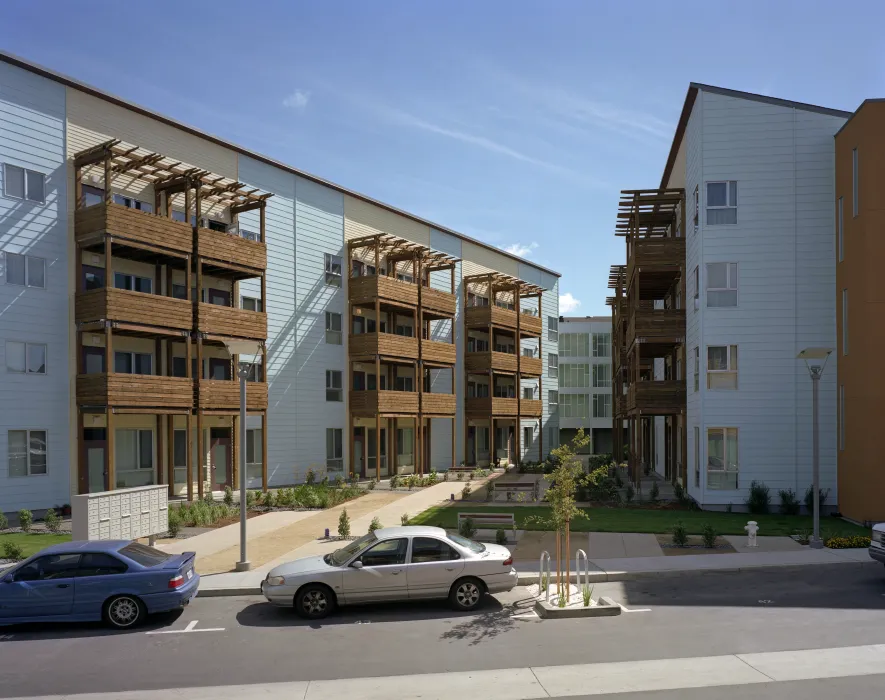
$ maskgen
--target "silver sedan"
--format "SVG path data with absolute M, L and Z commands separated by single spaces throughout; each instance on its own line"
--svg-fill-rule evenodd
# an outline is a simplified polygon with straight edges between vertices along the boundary
M 512 590 L 517 584 L 517 572 L 512 566 L 512 556 L 507 548 L 499 545 L 477 543 L 437 527 L 408 526 L 378 529 L 330 554 L 303 558 L 274 567 L 261 584 L 262 593 L 271 604 L 287 607 L 293 606 L 301 616 L 312 619 L 323 618 L 337 606 L 372 602 L 448 598 L 455 609 L 469 611 L 481 604 L 484 595 Z

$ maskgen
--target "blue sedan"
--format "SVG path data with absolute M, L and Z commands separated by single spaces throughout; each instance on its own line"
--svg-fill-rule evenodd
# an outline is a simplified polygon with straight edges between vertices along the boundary
M 0 573 L 0 626 L 29 622 L 104 621 L 115 629 L 127 629 L 141 622 L 147 614 L 172 611 L 187 605 L 198 592 L 199 576 L 194 569 L 195 553 L 170 554 L 134 541 L 77 541 L 59 544 L 47 548 L 12 568 Z

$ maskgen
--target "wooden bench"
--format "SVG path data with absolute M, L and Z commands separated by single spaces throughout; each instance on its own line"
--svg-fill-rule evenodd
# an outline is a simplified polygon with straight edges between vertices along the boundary
M 458 526 L 459 532 L 462 522 L 469 518 L 477 529 L 485 527 L 491 529 L 505 528 L 512 529 L 515 525 L 515 517 L 513 513 L 472 513 L 458 512 Z
M 525 493 L 529 494 L 529 499 L 533 501 L 536 500 L 538 488 L 537 482 L 507 482 L 499 479 L 493 482 L 494 488 L 494 493 L 503 492 L 508 495 L 509 500 L 510 494 L 517 493 Z

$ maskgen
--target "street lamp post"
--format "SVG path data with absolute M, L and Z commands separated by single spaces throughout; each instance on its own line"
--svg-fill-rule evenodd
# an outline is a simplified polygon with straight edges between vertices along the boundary
M 248 571 L 252 568 L 247 556 L 247 462 L 246 447 L 247 425 L 247 377 L 254 363 L 254 359 L 252 364 L 237 366 L 237 375 L 240 381 L 240 423 L 239 446 L 240 502 L 240 559 L 235 566 L 235 571 Z M 231 340 L 224 343 L 231 356 L 249 355 L 256 356 L 260 351 L 262 343 L 255 341 L 239 341 Z
M 812 549 L 822 549 L 824 545 L 820 538 L 820 498 L 819 433 L 819 386 L 821 377 L 832 350 L 827 348 L 807 348 L 800 352 L 797 358 L 804 360 L 812 381 L 812 398 L 813 406 L 812 410 L 813 432 L 813 535 L 809 544 Z

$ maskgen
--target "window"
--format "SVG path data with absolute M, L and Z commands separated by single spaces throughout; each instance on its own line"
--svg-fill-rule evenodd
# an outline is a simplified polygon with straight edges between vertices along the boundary
M 396 273 L 396 280 L 412 283 L 415 281 L 411 274 L 403 273 Z
M 558 391 L 556 390 L 548 389 L 548 399 L 549 411 L 552 413 L 556 412 L 558 404 Z
M 414 337 L 414 331 L 411 325 L 408 325 L 404 323 L 396 323 L 394 330 L 394 334 L 405 337 Z
M 534 398 L 534 387 L 523 387 L 523 392 L 522 399 L 533 400 Z
M 6 341 L 6 364 L 8 372 L 46 374 L 47 345 L 42 344 Z
M 394 565 L 401 565 L 405 563 L 408 541 L 407 537 L 382 541 L 365 552 L 357 559 L 366 567 L 372 567 Z
M 138 472 L 142 470 L 153 470 L 153 431 L 149 429 L 118 429 L 115 433 L 115 446 L 116 470 L 118 474 L 122 472 Z M 119 480 L 117 486 L 122 482 L 127 486 L 149 485 L 153 480 L 151 475 L 146 484 L 143 480 L 135 479 L 131 480 L 126 478 Z
M 85 374 L 96 374 L 105 372 L 105 349 L 102 347 L 85 346 L 82 348 L 83 358 L 83 366 Z
M 559 355 L 565 357 L 590 357 L 590 336 L 586 333 L 563 333 L 559 335 Z
M 81 557 L 76 575 L 80 577 L 103 576 L 121 574 L 127 572 L 128 566 L 118 559 L 108 554 L 102 553 L 84 553 Z
M 342 260 L 341 256 L 334 255 L 327 253 L 325 255 L 325 284 L 330 286 L 341 287 L 342 267 Z
M 69 579 L 76 576 L 81 556 L 78 552 L 77 554 L 57 554 L 42 556 L 25 566 L 17 570 L 14 575 L 14 581 L 37 581 Z
M 701 471 L 700 468 L 700 434 L 699 427 L 695 426 L 693 429 L 694 437 L 694 480 L 696 488 L 700 488 Z
M 523 429 L 523 439 L 522 448 L 524 451 L 529 449 L 533 441 L 533 428 L 530 426 L 524 426 Z
M 412 428 L 399 428 L 396 432 L 396 446 L 398 458 L 400 464 L 413 464 L 413 450 L 414 436 Z
M 844 385 L 840 385 L 839 390 L 839 450 L 844 452 L 845 446 L 845 390 Z
M 707 351 L 708 355 L 707 372 L 707 389 L 716 390 L 722 389 L 729 390 L 734 390 L 738 388 L 738 358 L 736 345 L 729 346 L 708 346 Z
M 443 541 L 433 538 L 417 537 L 412 540 L 412 550 L 411 563 L 422 563 L 448 561 L 456 560 L 461 557 L 453 548 Z
M 562 394 L 559 398 L 559 402 L 560 418 L 571 418 L 584 419 L 589 418 L 590 412 L 590 407 L 589 394 Z
M 837 201 L 837 237 L 838 257 L 838 261 L 841 262 L 844 260 L 844 220 L 843 216 L 844 212 L 843 207 L 843 198 L 839 197 Z
M 593 418 L 612 418 L 612 396 L 609 394 L 593 394 Z
M 737 224 L 737 181 L 719 181 L 717 182 L 708 182 L 706 186 L 707 198 L 706 202 L 707 212 L 707 225 L 731 224 Z
M 859 215 L 859 167 L 858 150 L 856 148 L 852 150 L 852 204 L 853 218 Z
M 326 401 L 343 401 L 342 380 L 342 372 L 338 370 L 326 370 Z
M 713 308 L 720 307 L 736 307 L 738 303 L 738 263 L 707 263 L 706 268 L 707 307 Z
M 260 299 L 251 297 L 241 296 L 241 305 L 242 309 L 257 312 L 262 312 L 262 304 Z
M 152 279 L 123 273 L 114 273 L 114 287 L 118 289 L 134 291 L 150 294 L 152 293 Z
M 849 337 L 848 314 L 848 290 L 843 288 L 842 293 L 842 352 L 843 356 L 848 355 L 849 342 L 848 344 Z
M 325 342 L 329 344 L 342 345 L 342 314 L 333 312 L 325 312 Z
M 694 347 L 694 391 L 697 392 L 699 391 L 699 381 L 700 367 L 699 350 L 699 346 Z
M 697 300 L 699 299 L 699 266 L 695 266 L 693 273 L 693 283 L 694 299 Z
M 47 471 L 47 432 L 43 430 L 10 430 L 8 434 L 8 476 L 13 477 L 21 477 L 37 475 L 45 475 Z
M 227 233 L 228 226 L 225 222 L 211 219 L 204 218 L 205 227 L 213 231 L 222 232 Z
M 707 433 L 708 444 L 707 451 L 708 458 L 707 471 L 707 488 L 711 490 L 733 490 L 738 488 L 738 428 L 708 428 Z
M 326 465 L 328 469 L 337 471 L 343 469 L 343 430 L 339 428 L 326 428 Z
M 263 446 L 263 440 L 262 429 L 248 429 L 246 436 L 246 458 L 247 464 L 261 464 L 263 460 L 262 450 Z
M 467 299 L 467 303 L 468 307 L 487 306 L 489 305 L 489 299 L 486 297 L 474 294 L 473 292 L 468 292 Z
M 593 357 L 598 358 L 611 356 L 611 333 L 593 333 Z
M 558 318 L 555 316 L 547 316 L 548 328 L 548 340 L 552 342 L 557 342 L 558 338 Z
M 559 388 L 589 388 L 590 384 L 590 366 L 587 362 L 577 364 L 564 364 L 559 367 Z
M 238 368 L 239 372 L 246 371 L 246 382 L 263 382 L 264 380 L 262 363 L 260 361 L 254 362 L 243 361 L 238 363 Z
M 113 194 L 113 203 L 148 213 L 153 213 L 153 205 L 149 203 L 138 200 L 118 194 Z
M 83 208 L 104 203 L 104 197 L 105 193 L 104 189 L 83 184 L 82 189 L 82 204 Z
M 174 429 L 173 446 L 173 464 L 175 468 L 186 467 L 187 441 L 187 431 L 183 429 Z
M 152 355 L 143 353 L 114 351 L 114 371 L 118 373 L 129 374 L 152 375 Z
M 12 285 L 45 288 L 45 259 L 28 255 L 22 255 L 10 253 L 6 253 L 6 283 Z
M 611 370 L 611 365 L 607 364 L 595 364 L 592 369 L 593 379 L 593 387 L 598 388 L 610 387 L 612 383 Z
M 552 378 L 558 377 L 558 355 L 552 353 L 548 353 L 548 376 Z
M 397 391 L 409 392 L 413 391 L 413 378 L 405 376 L 397 376 L 394 380 L 394 389 Z
M 8 164 L 4 164 L 4 196 L 41 203 L 45 203 L 45 174 Z
M 173 555 L 167 553 L 152 547 L 135 542 L 132 542 L 118 551 L 123 556 L 145 567 L 150 567 L 157 566 L 164 563 L 170 559 Z
M 105 284 L 105 270 L 94 266 L 82 265 L 83 277 L 83 285 L 84 291 L 87 291 L 104 288 Z
M 694 228 L 696 233 L 699 223 L 699 187 L 697 184 L 694 189 L 693 196 L 694 211 L 693 220 Z

